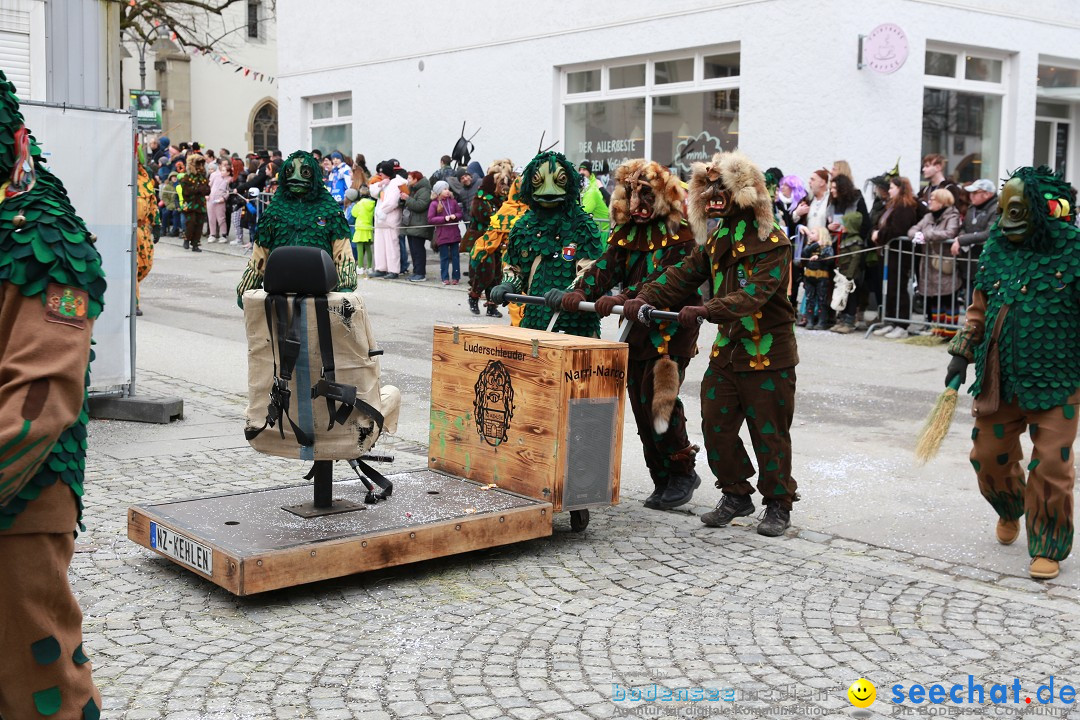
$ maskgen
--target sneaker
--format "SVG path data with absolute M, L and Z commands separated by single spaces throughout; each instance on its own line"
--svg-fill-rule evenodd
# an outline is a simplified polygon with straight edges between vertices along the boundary
M 827 325 L 823 322 L 819 322 L 808 329 L 819 331 L 823 331 L 827 330 Z
M 386 277 L 388 273 L 384 271 L 375 270 L 369 273 L 369 278 L 381 278 Z
M 137 308 L 135 312 L 135 315 L 139 317 L 143 316 L 143 310 L 142 312 L 141 308 Z
M 426 282 L 426 276 L 414 275 L 408 278 L 410 282 Z
M 848 334 L 854 331 L 854 326 L 845 322 L 840 322 L 831 327 L 831 332 L 842 334 Z
M 713 510 L 703 514 L 700 518 L 702 523 L 710 527 L 726 527 L 734 518 L 748 516 L 754 513 L 755 507 L 749 495 L 735 495 L 723 494 L 722 498 Z
M 388 273 L 381 277 L 385 278 L 383 279 L 388 279 L 392 280 L 397 279 L 400 277 L 398 273 Z
M 664 492 L 658 504 L 659 509 L 669 510 L 684 505 L 690 501 L 694 492 L 701 485 L 701 480 L 696 471 L 691 470 L 691 474 L 672 476 L 669 480 L 667 488 Z
M 907 329 L 910 334 L 917 334 L 928 328 L 927 326 L 917 323 L 913 323 L 908 325 Z
M 884 325 L 876 329 L 872 333 L 872 335 L 877 336 L 884 336 L 895 329 L 895 326 L 891 325 Z
M 1059 565 L 1058 561 L 1043 557 L 1033 557 L 1029 567 L 1029 574 L 1034 579 L 1052 579 L 1057 577 L 1059 573 Z
M 242 245 L 242 241 L 238 239 L 233 239 L 229 244 L 234 246 L 238 246 Z
M 450 285 L 450 280 L 446 279 L 443 279 L 442 282 L 445 285 Z
M 666 485 L 662 485 L 656 484 L 653 493 L 645 499 L 643 504 L 645 508 L 652 509 L 661 509 L 659 503 L 667 487 Z
M 909 332 L 907 329 L 900 327 L 896 327 L 883 336 L 887 339 L 901 339 L 909 337 Z
M 999 517 L 996 526 L 996 536 L 998 541 L 1003 545 L 1010 545 L 1016 540 L 1019 534 L 1020 530 L 1019 520 L 1007 520 Z
M 790 527 L 790 511 L 782 509 L 776 501 L 767 503 L 763 518 L 758 525 L 757 530 L 758 534 L 770 537 L 777 537 L 783 535 L 786 530 Z
M 459 285 L 459 281 L 458 279 L 454 279 L 450 281 L 451 286 L 452 285 Z

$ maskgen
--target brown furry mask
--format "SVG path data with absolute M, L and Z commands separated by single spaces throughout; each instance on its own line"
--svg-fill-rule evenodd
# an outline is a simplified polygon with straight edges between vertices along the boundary
M 613 223 L 619 225 L 631 222 L 646 224 L 661 218 L 665 220 L 669 234 L 674 235 L 683 219 L 683 201 L 685 194 L 677 178 L 666 168 L 657 163 L 640 159 L 632 159 L 623 164 L 615 171 L 615 187 L 612 194 L 610 212 Z
M 488 173 L 493 179 L 494 183 L 491 191 L 496 195 L 500 197 L 506 197 L 509 191 L 510 184 L 515 176 L 512 161 L 508 158 L 502 158 L 493 162 L 488 169 Z
M 774 222 L 773 210 L 762 171 L 744 155 L 737 151 L 715 154 L 709 163 L 693 163 L 689 192 L 689 219 L 697 238 L 702 242 L 708 237 L 707 222 L 709 218 L 726 218 L 749 214 L 757 223 L 758 238 L 763 240 L 769 236 Z

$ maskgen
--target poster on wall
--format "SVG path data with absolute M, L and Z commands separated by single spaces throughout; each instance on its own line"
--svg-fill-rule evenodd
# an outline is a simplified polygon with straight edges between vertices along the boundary
M 129 95 L 129 108 L 136 117 L 138 130 L 142 132 L 162 132 L 162 114 L 161 99 L 159 91 L 153 90 L 130 90 Z

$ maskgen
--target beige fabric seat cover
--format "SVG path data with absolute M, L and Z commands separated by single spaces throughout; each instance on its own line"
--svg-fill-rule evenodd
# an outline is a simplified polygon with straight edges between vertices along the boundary
M 297 426 L 314 437 L 314 446 L 305 448 L 298 443 L 288 420 L 283 416 L 279 425 L 264 429 L 249 441 L 256 451 L 281 457 L 306 460 L 345 460 L 357 458 L 374 446 L 380 433 L 371 417 L 358 408 L 352 412 L 346 422 L 328 430 L 330 417 L 325 397 L 311 398 L 311 390 L 320 380 L 322 366 L 314 297 L 303 299 L 299 327 L 300 353 L 289 384 L 291 393 L 288 415 Z M 377 348 L 362 297 L 355 292 L 334 292 L 327 295 L 337 384 L 356 386 L 358 397 L 381 412 L 384 417 L 383 432 L 396 432 L 401 396 L 397 387 L 380 385 L 379 359 L 368 355 Z M 272 343 L 266 320 L 265 290 L 250 290 L 243 294 L 248 347 L 249 400 L 246 415 L 246 428 L 257 429 L 266 423 L 271 387 L 274 381 L 277 337 Z M 288 295 L 289 316 L 292 320 L 293 298 Z

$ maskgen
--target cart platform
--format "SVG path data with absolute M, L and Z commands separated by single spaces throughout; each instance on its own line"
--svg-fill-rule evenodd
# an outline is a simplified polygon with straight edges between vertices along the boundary
M 128 538 L 240 596 L 552 535 L 552 504 L 426 468 L 387 475 L 394 485 L 393 497 L 373 505 L 362 504 L 367 491 L 358 479 L 333 483 L 334 501 L 359 503 L 361 509 L 304 519 L 284 509 L 311 500 L 311 483 L 128 508 Z

